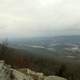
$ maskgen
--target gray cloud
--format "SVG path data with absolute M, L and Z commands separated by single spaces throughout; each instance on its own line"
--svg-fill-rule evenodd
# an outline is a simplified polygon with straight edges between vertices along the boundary
M 1 27 L 0 36 L 4 37 L 2 36 L 8 37 L 12 36 L 21 37 L 38 36 L 47 35 L 55 35 L 70 34 L 68 33 L 73 34 L 80 34 L 80 28 L 79 24 L 80 18 L 80 0 L 0 0 L 0 29 Z

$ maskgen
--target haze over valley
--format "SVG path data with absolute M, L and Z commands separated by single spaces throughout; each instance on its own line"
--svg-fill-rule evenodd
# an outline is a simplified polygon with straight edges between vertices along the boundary
M 0 0 L 0 61 L 1 59 L 0 65 L 4 64 L 4 60 L 5 61 L 7 65 L 11 65 L 13 69 L 17 70 L 25 74 L 28 74 L 26 73 L 27 67 L 31 73 L 31 74 L 37 72 L 43 73 L 46 76 L 53 75 L 63 77 L 67 79 L 68 80 L 80 80 L 80 0 Z M 35 80 L 38 80 L 38 78 L 36 79 L 36 76 L 35 77 L 35 79 L 31 78 L 31 80 Z M 49 80 L 55 80 L 50 76 Z M 43 80 L 45 80 L 43 78 L 39 80 Z M 11 76 L 13 79 L 13 74 Z M 10 71 L 10 70 L 11 69 L 7 70 Z M 18 77 L 19 79 L 21 78 L 19 77 Z M 5 69 L 1 70 L 2 71 Z
M 73 59 L 77 58 L 78 59 L 80 55 L 79 52 L 80 54 L 80 36 L 79 35 L 75 35 L 73 36 L 63 36 L 49 37 L 42 37 L 28 38 L 18 39 L 10 40 L 9 45 L 11 47 L 24 50 L 28 51 L 39 56 L 39 55 L 49 57 L 49 56 L 52 57 L 53 56 L 54 57 L 55 56 L 60 57 L 64 57 Z

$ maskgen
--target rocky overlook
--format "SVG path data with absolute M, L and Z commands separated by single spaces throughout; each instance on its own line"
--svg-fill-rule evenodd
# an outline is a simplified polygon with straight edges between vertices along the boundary
M 25 72 L 27 73 L 24 73 L 22 72 L 11 68 L 11 66 L 6 64 L 5 63 L 2 59 L 0 62 L 0 80 L 67 80 L 65 79 L 60 77 L 54 76 L 46 76 L 42 73 L 35 72 L 29 69 L 25 69 Z

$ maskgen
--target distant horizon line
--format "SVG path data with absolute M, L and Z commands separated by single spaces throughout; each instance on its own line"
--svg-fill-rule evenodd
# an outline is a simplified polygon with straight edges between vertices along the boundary
M 30 37 L 32 36 L 28 37 L 6 37 L 0 38 L 1 39 L 23 39 L 27 38 L 25 39 L 34 38 L 38 38 L 51 37 L 60 37 L 73 36 L 80 36 L 80 34 L 78 35 L 61 35 L 49 36 L 34 36 Z

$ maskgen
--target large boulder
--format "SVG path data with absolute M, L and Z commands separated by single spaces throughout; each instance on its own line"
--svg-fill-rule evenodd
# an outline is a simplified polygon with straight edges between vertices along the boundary
M 68 80 L 57 76 L 48 76 L 43 79 L 45 80 Z

